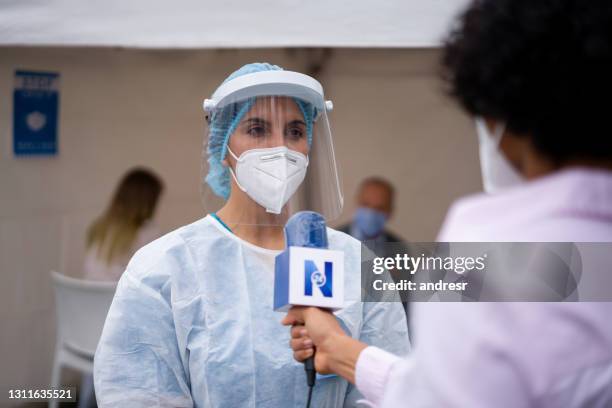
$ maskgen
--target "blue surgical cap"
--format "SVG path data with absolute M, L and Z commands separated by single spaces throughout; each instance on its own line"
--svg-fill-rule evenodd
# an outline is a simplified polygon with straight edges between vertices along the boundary
M 207 148 L 208 162 L 208 173 L 205 180 L 217 196 L 228 199 L 230 192 L 230 176 L 229 169 L 222 164 L 227 152 L 228 142 L 242 118 L 251 108 L 255 102 L 255 98 L 250 98 L 246 100 L 231 104 L 212 114 L 209 123 L 209 136 Z M 223 83 L 244 75 L 259 72 L 284 70 L 281 67 L 267 63 L 252 63 L 243 66 L 228 76 Z M 304 116 L 309 146 L 312 141 L 312 127 L 317 110 L 308 102 L 293 98 Z

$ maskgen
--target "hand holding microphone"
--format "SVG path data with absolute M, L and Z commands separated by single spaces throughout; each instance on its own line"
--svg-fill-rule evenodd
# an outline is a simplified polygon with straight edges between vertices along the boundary
M 290 309 L 288 313 L 281 322 L 283 325 L 292 326 L 291 331 L 291 340 L 290 345 L 294 352 L 294 358 L 298 361 L 302 362 L 314 356 L 314 362 L 317 373 L 328 374 L 334 372 L 331 365 L 332 355 L 336 353 L 335 346 L 342 343 L 340 340 L 341 337 L 349 338 L 340 327 L 335 317 L 330 311 L 314 307 L 301 307 L 297 306 Z
M 342 376 L 350 381 L 354 382 L 354 365 L 360 352 L 366 345 L 346 335 L 331 312 L 342 308 L 344 300 L 344 254 L 339 251 L 329 250 L 325 220 L 317 213 L 304 211 L 297 213 L 290 218 L 285 227 L 286 249 L 276 257 L 275 268 L 274 299 L 274 310 L 289 312 L 281 323 L 294 326 L 291 330 L 292 339 L 291 344 L 296 360 L 304 362 L 309 386 L 314 386 L 315 369 L 322 374 L 333 372 Z
M 295 213 L 288 221 L 285 227 L 286 249 L 276 257 L 275 264 L 274 297 L 274 311 L 287 311 L 293 306 L 314 306 L 332 309 L 338 309 L 343 306 L 344 296 L 344 254 L 340 251 L 329 250 L 325 220 L 320 214 L 308 211 Z M 311 355 L 304 360 L 304 365 L 309 392 L 307 406 L 310 406 L 312 392 L 316 379 L 315 362 Z M 302 346 L 308 343 L 302 342 Z

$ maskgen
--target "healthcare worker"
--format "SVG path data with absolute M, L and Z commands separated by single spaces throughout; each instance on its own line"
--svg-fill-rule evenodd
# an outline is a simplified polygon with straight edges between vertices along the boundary
M 224 200 L 220 209 L 155 241 L 135 254 L 119 283 L 95 356 L 94 372 L 97 401 L 103 407 L 129 406 L 134 407 L 305 407 L 308 393 L 303 365 L 295 362 L 286 346 L 290 335 L 278 322 L 283 315 L 272 310 L 274 258 L 285 247 L 283 227 L 289 216 L 299 210 L 315 210 L 331 220 L 340 214 L 342 201 L 327 114 L 333 105 L 325 101 L 321 85 L 311 77 L 264 63 L 245 65 L 230 76 L 204 104 L 209 125 L 205 197 L 208 206 L 216 196 Z M 348 235 L 328 229 L 329 248 L 345 252 L 345 307 L 335 315 L 346 334 L 393 353 L 403 354 L 408 351 L 407 328 L 400 303 L 360 303 L 360 243 Z M 313 394 L 312 407 L 354 406 L 361 395 L 342 377 L 318 378 Z
M 474 0 L 448 40 L 444 57 L 446 73 L 453 93 L 469 113 L 477 117 L 483 179 L 487 193 L 461 200 L 451 208 L 438 239 L 442 241 L 511 242 L 612 242 L 612 140 L 608 99 L 612 93 L 612 3 L 608 0 Z M 612 303 L 418 303 L 414 305 L 414 348 L 407 360 L 346 336 L 327 312 L 314 308 L 295 308 L 283 321 L 293 326 L 291 345 L 298 360 L 312 356 L 314 341 L 316 369 L 321 372 L 334 372 L 355 383 L 373 407 L 540 408 L 612 407 Z

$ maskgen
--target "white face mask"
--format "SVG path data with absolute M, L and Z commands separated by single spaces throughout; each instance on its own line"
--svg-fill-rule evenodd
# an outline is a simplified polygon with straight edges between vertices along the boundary
M 228 147 L 228 151 L 236 161 L 236 173 L 230 168 L 231 173 L 240 189 L 249 195 L 252 199 L 271 213 L 280 214 L 284 206 L 297 190 L 305 177 L 308 164 L 308 158 L 300 153 L 289 149 L 285 146 L 247 150 L 238 157 Z
M 505 131 L 505 125 L 501 124 L 497 125 L 493 134 L 491 135 L 484 118 L 476 117 L 476 125 L 479 141 L 479 152 L 484 191 L 488 193 L 494 193 L 500 190 L 523 183 L 523 177 L 510 163 L 500 148 L 500 143 Z

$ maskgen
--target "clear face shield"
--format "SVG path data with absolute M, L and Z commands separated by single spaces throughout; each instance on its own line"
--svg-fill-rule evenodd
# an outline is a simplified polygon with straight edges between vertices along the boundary
M 331 102 L 325 102 L 321 85 L 310 76 L 288 71 L 267 71 L 244 75 L 226 82 L 218 88 L 212 98 L 203 103 L 207 113 L 208 135 L 205 145 L 206 164 L 203 168 L 205 182 L 203 196 L 205 210 L 209 213 L 222 212 L 222 220 L 231 228 L 240 225 L 257 225 L 284 226 L 290 216 L 299 211 L 308 210 L 320 213 L 329 222 L 335 220 L 341 213 L 343 201 L 327 113 L 331 108 Z

